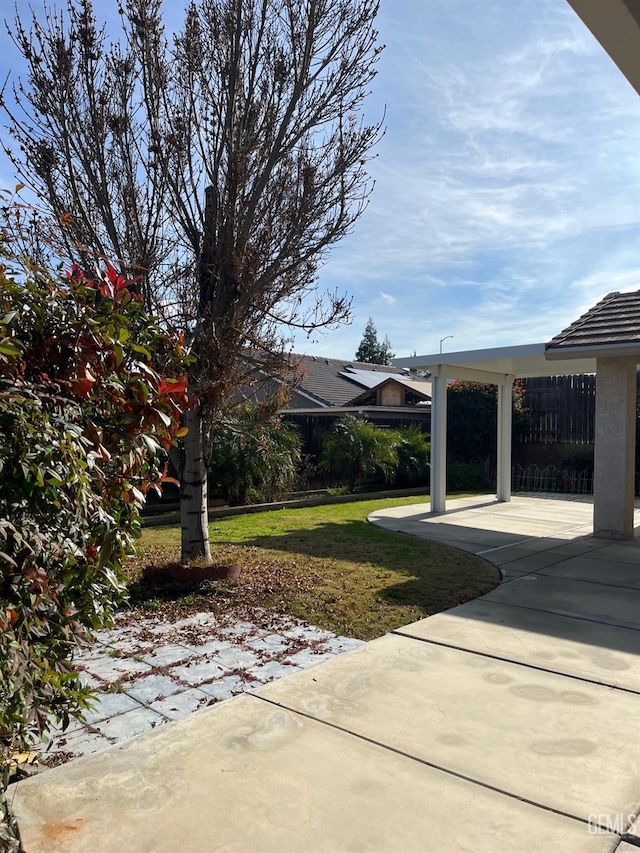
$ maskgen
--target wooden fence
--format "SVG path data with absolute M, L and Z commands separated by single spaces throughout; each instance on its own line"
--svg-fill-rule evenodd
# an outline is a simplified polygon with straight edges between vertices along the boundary
M 525 391 L 525 404 L 532 412 L 532 425 L 524 430 L 519 438 L 523 444 L 552 444 L 556 443 L 591 444 L 594 440 L 595 402 L 595 375 L 572 375 L 524 379 L 523 384 Z

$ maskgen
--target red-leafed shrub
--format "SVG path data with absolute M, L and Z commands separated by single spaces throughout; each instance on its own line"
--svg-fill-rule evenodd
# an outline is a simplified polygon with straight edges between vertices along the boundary
M 147 489 L 162 480 L 167 451 L 180 432 L 180 414 L 187 401 L 185 357 L 181 342 L 168 335 L 147 314 L 134 286 L 108 265 L 103 273 L 88 278 L 75 268 L 67 277 L 48 276 L 11 257 L 0 242 L 0 741 L 5 759 L 11 750 L 24 749 L 33 737 L 44 735 L 52 717 L 65 722 L 84 708 L 91 693 L 79 683 L 72 661 L 74 650 L 88 641 L 93 630 L 110 623 L 114 607 L 123 598 L 122 562 L 133 550 L 133 541 L 139 529 L 139 512 Z

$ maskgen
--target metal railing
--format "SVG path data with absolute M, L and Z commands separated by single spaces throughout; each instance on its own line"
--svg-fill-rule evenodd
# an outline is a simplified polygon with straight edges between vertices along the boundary
M 580 470 L 561 468 L 551 465 L 544 467 L 533 465 L 525 467 L 517 464 L 512 467 L 512 490 L 517 491 L 552 492 L 579 494 L 591 494 L 593 490 L 593 473 L 592 469 Z

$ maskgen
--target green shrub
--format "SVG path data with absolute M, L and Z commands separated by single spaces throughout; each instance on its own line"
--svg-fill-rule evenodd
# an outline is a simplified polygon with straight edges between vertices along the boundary
M 331 431 L 323 437 L 319 466 L 331 479 L 333 484 L 346 483 L 350 492 L 354 492 L 362 480 L 381 474 L 388 481 L 392 480 L 398 465 L 398 455 L 396 447 L 398 440 L 396 431 L 382 429 L 366 421 L 348 415 L 335 422 Z
M 593 471 L 594 463 L 594 455 L 592 451 L 585 451 L 573 454 L 565 458 L 557 467 L 563 470 L 586 471 Z
M 456 380 L 449 386 L 447 394 L 447 445 L 457 460 L 470 463 L 475 459 L 495 458 L 497 435 L 497 405 L 498 389 L 496 385 Z M 513 415 L 512 426 L 513 440 L 517 441 L 522 433 L 531 424 L 531 411 L 526 407 L 524 386 L 520 380 L 516 380 L 513 387 Z
M 0 737 L 5 785 L 8 777 L 7 758 L 12 751 L 27 749 L 34 739 L 43 737 L 54 718 L 66 726 L 70 717 L 80 714 L 92 695 L 80 683 L 72 662 L 74 650 L 88 642 L 94 630 L 111 623 L 113 610 L 125 593 L 120 572 L 123 560 L 133 552 L 145 490 L 162 481 L 165 454 L 180 431 L 181 408 L 186 402 L 183 349 L 147 316 L 133 285 L 108 266 L 105 274 L 88 279 L 76 268 L 66 279 L 50 277 L 16 261 L 0 243 L 0 582 L 2 589 L 0 612 Z
M 212 491 L 217 490 L 229 504 L 244 504 L 279 500 L 295 487 L 303 462 L 301 454 L 301 439 L 296 428 L 270 413 L 268 409 L 258 406 L 247 405 L 238 409 L 233 415 L 214 429 L 212 435 L 209 481 Z
M 338 486 L 327 488 L 327 494 L 331 496 L 343 496 L 349 494 L 349 488 L 345 485 Z
M 473 463 L 459 462 L 452 462 L 447 467 L 447 490 L 452 492 L 459 491 L 472 491 L 485 488 L 487 484 L 483 469 L 478 465 Z
M 428 484 L 430 476 L 430 451 L 431 447 L 428 435 L 424 434 L 418 426 L 396 430 L 397 439 L 396 448 L 398 460 L 394 483 L 399 488 L 406 488 Z

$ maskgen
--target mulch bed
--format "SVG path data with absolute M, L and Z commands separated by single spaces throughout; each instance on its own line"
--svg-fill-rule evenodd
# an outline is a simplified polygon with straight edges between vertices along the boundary
M 152 552 L 130 561 L 128 565 L 130 605 L 128 612 L 131 619 L 144 619 L 161 610 L 163 617 L 169 621 L 176 621 L 199 612 L 212 612 L 229 623 L 241 620 L 254 622 L 261 627 L 269 627 L 270 620 L 286 610 L 291 597 L 310 594 L 324 583 L 322 576 L 313 570 L 313 558 L 274 552 L 273 559 L 265 559 L 264 550 L 249 546 L 226 546 L 215 553 L 216 565 L 238 565 L 239 576 L 221 580 L 194 577 L 195 573 L 208 568 L 195 566 L 184 570 L 178 561 L 166 562 L 166 552 L 162 553 L 163 561 L 158 561 Z

